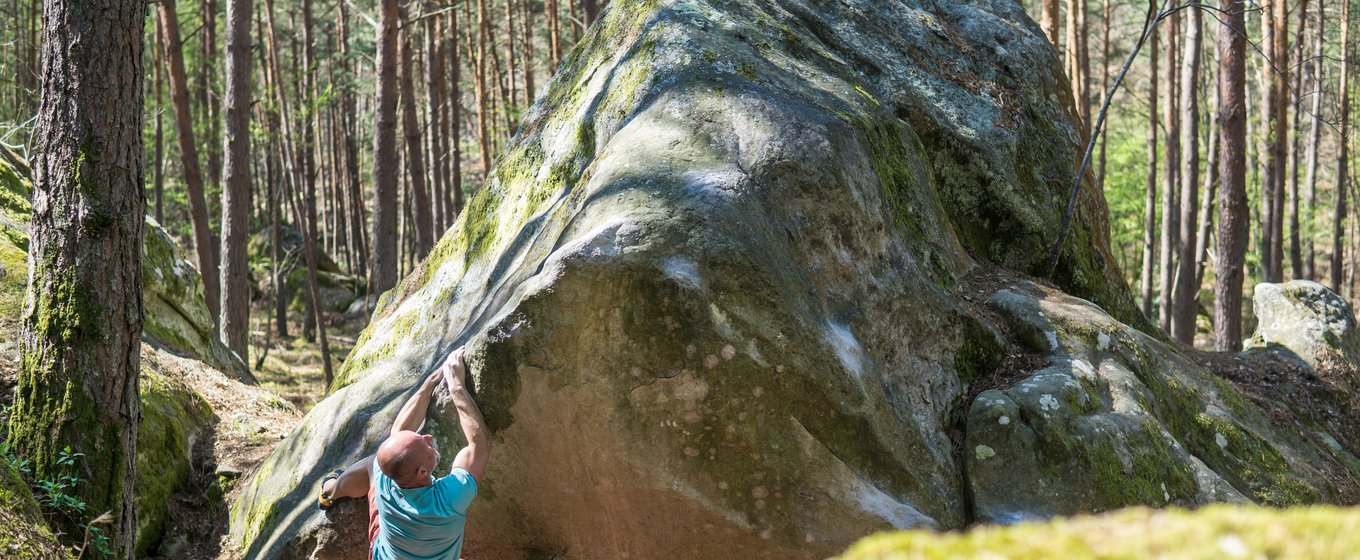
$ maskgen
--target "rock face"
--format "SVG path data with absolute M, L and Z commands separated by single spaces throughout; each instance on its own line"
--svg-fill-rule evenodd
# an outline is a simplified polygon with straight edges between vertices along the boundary
M 179 248 L 160 225 L 148 215 L 144 229 L 143 252 L 143 279 L 144 333 L 155 341 L 191 355 L 226 373 L 253 384 L 254 379 L 245 363 L 220 340 L 204 296 L 204 287 L 200 272 L 184 258 Z
M 413 386 L 458 345 L 468 344 L 476 394 L 496 440 L 488 477 L 470 514 L 467 555 L 498 558 L 751 558 L 824 558 L 875 529 L 960 526 L 977 517 L 1002 520 L 1124 505 L 1251 499 L 1279 503 L 1334 498 L 1339 490 L 1296 463 L 1327 453 L 1279 431 L 1234 389 L 1136 328 L 1146 327 L 1108 253 L 1105 201 L 1087 181 L 1053 282 L 1076 298 L 1022 279 L 1045 272 L 1079 145 L 1069 95 L 1056 54 L 1015 1 L 640 0 L 614 3 L 567 59 L 466 211 L 414 273 L 383 298 L 328 396 L 248 480 L 231 514 L 231 534 L 248 558 L 363 558 L 361 507 L 318 513 L 314 496 L 322 474 L 374 452 Z M 461 443 L 455 411 L 439 401 L 426 426 L 451 459 Z M 1013 346 L 1049 366 L 1001 375 Z M 1261 470 L 1251 461 L 1261 453 L 1282 459 Z M 1019 279 L 990 287 L 991 269 Z M 1009 469 L 1034 476 L 1023 482 L 1005 478 Z
M 1282 284 L 1260 283 L 1254 287 L 1253 307 L 1259 323 L 1256 333 L 1249 342 L 1250 346 L 1285 351 L 1315 369 L 1342 368 L 1355 375 L 1355 364 L 1360 364 L 1360 336 L 1353 311 L 1345 300 L 1323 285 L 1311 281 L 1297 280 Z

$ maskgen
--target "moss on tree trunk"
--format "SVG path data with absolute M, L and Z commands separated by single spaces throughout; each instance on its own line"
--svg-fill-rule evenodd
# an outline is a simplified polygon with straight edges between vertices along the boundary
M 57 459 L 66 446 L 83 455 L 77 462 L 77 476 L 86 480 L 74 488 L 91 516 L 110 511 L 113 523 L 104 529 L 119 555 L 130 558 L 135 517 L 133 490 L 136 430 L 140 412 L 138 381 L 141 323 L 141 234 L 145 204 L 142 193 L 143 153 L 141 144 L 142 94 L 142 36 L 147 4 L 137 0 L 100 1 L 56 0 L 44 5 L 42 100 L 33 144 L 35 185 L 30 256 L 30 282 L 21 331 L 21 372 L 9 428 L 9 442 L 32 462 L 35 479 L 60 477 Z

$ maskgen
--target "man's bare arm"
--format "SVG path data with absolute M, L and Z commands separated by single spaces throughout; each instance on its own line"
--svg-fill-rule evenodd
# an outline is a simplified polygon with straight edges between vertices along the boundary
M 459 348 L 452 353 L 445 365 L 441 369 L 458 413 L 461 427 L 468 442 L 467 446 L 459 452 L 452 466 L 465 468 L 481 484 L 489 459 L 491 440 L 483 415 L 468 390 L 465 382 L 466 370 L 463 348 Z
M 401 431 L 417 431 L 425 420 L 431 397 L 433 393 L 443 378 L 441 374 L 442 368 L 427 376 L 418 390 L 408 400 L 399 412 L 394 423 L 391 433 L 395 434 Z

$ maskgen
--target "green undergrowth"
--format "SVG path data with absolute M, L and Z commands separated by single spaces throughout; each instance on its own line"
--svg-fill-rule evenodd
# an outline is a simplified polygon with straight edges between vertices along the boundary
M 1305 560 L 1329 558 L 1355 558 L 1360 546 L 1360 510 L 1324 507 L 1277 510 L 1265 508 L 1216 505 L 1194 511 L 1135 508 L 1098 516 L 1084 516 L 1002 527 L 988 526 L 965 532 L 939 533 L 924 530 L 884 533 L 863 539 L 843 555 L 839 560 L 897 560 L 975 558 L 1004 558 L 1014 560 L 1049 558 L 1080 559 L 1094 558 L 1111 559 L 1154 558 L 1184 560 L 1205 560 L 1227 558 L 1269 558 L 1279 560 Z

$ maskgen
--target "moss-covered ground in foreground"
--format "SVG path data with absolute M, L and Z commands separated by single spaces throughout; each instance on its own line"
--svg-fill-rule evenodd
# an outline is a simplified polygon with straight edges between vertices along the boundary
M 1277 510 L 1265 508 L 1216 505 L 1195 511 L 1134 508 L 1096 516 L 1084 516 L 1003 527 L 984 527 L 961 533 L 939 533 L 928 531 L 907 531 L 879 534 L 863 539 L 842 556 L 839 560 L 896 560 L 977 558 L 1017 560 L 1047 558 L 1080 559 L 1136 559 L 1147 558 L 1189 560 L 1236 558 L 1264 558 L 1284 560 L 1360 559 L 1360 509 L 1317 507 Z

